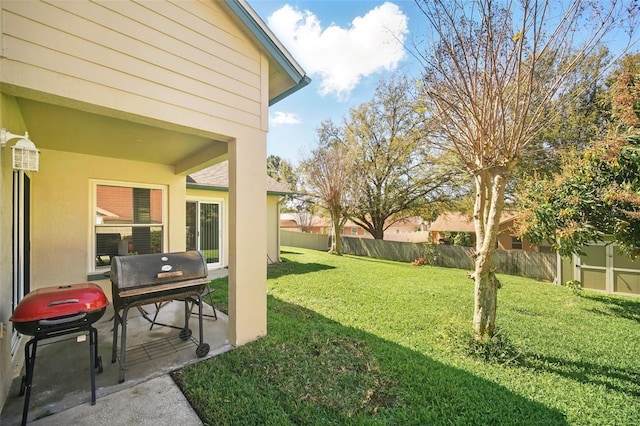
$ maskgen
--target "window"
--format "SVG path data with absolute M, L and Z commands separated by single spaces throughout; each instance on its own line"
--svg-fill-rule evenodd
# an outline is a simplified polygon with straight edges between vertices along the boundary
M 163 252 L 164 230 L 164 192 L 161 187 L 127 186 L 112 184 L 95 184 L 94 208 L 95 226 L 94 231 L 95 269 L 110 266 L 112 256 L 125 255 L 159 253 Z
M 358 235 L 358 228 L 356 227 L 352 227 L 351 230 L 351 235 Z
M 521 250 L 523 248 L 522 241 L 519 237 L 512 236 L 511 239 L 512 249 L 517 249 Z

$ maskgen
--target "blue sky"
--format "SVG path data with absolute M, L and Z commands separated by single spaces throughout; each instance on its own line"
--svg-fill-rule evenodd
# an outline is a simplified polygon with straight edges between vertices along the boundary
M 416 47 L 427 32 L 426 19 L 413 0 L 288 0 L 248 0 L 251 6 L 267 24 L 273 32 L 304 69 L 312 80 L 310 85 L 270 107 L 270 129 L 268 135 L 267 154 L 280 156 L 296 165 L 316 146 L 317 138 L 316 130 L 322 121 L 329 118 L 339 124 L 351 108 L 371 99 L 378 81 L 395 72 L 418 78 L 421 70 L 420 64 L 414 56 Z M 606 41 L 615 52 L 615 45 L 627 40 L 626 34 L 610 34 Z M 638 51 L 638 29 L 635 28 L 635 44 L 631 51 Z
M 420 29 L 425 19 L 412 0 L 377 1 L 365 0 L 289 0 L 248 0 L 250 4 L 305 70 L 312 80 L 310 85 L 270 107 L 270 130 L 268 136 L 268 155 L 277 155 L 295 164 L 307 156 L 316 143 L 316 130 L 322 121 L 329 118 L 338 124 L 350 109 L 372 98 L 378 81 L 394 72 L 418 76 L 420 68 L 416 60 L 405 46 L 412 46 L 415 40 L 420 39 Z

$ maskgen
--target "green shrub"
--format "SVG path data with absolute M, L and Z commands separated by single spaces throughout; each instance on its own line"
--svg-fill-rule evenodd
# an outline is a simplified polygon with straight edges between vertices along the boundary
M 572 289 L 574 293 L 580 292 L 582 289 L 582 285 L 580 281 L 574 280 L 569 280 L 563 285 L 565 286 Z

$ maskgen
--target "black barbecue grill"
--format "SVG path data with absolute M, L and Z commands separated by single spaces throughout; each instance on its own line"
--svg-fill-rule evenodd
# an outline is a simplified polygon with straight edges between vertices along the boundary
M 126 330 L 129 308 L 152 304 L 159 306 L 164 302 L 172 300 L 183 300 L 185 305 L 185 321 L 178 336 L 183 340 L 191 339 L 192 333 L 189 327 L 189 319 L 191 315 L 190 305 L 198 303 L 199 336 L 196 352 L 197 357 L 205 357 L 209 351 L 209 345 L 203 342 L 202 295 L 209 282 L 207 265 L 204 256 L 197 250 L 177 253 L 166 253 L 129 256 L 116 256 L 112 258 L 110 277 L 115 315 L 114 322 L 112 352 L 112 364 L 116 361 L 118 335 L 118 327 L 122 328 L 120 348 L 120 369 L 119 382 L 124 382 L 125 372 Z

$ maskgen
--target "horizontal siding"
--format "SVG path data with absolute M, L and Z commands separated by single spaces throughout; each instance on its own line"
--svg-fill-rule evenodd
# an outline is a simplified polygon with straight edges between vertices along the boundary
M 261 118 L 261 54 L 234 26 L 218 5 L 206 6 L 197 2 L 176 2 L 156 1 L 139 3 L 120 1 L 97 3 L 82 1 L 61 1 L 52 3 L 34 2 L 3 2 L 4 60 L 14 61 L 24 67 L 29 67 L 75 79 L 113 90 L 113 99 L 104 101 L 115 103 L 123 97 L 124 92 L 169 106 L 195 112 L 259 128 Z M 104 105 L 127 110 L 127 105 Z

